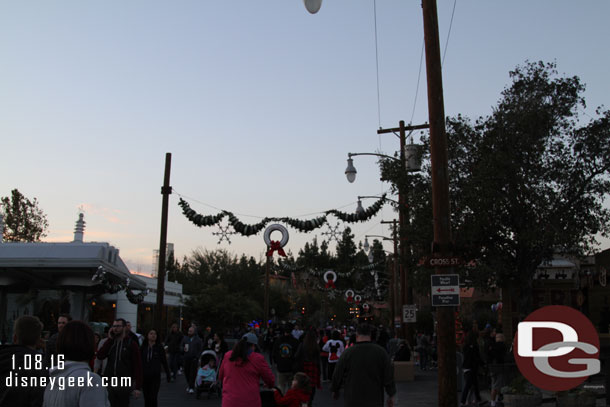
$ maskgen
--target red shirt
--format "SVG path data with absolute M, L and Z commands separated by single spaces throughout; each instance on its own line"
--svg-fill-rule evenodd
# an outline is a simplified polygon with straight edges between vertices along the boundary
M 310 393 L 306 392 L 302 389 L 289 389 L 283 397 L 278 391 L 274 391 L 274 397 L 277 405 L 283 407 L 301 407 L 304 405 L 306 406 L 310 399 Z
M 233 351 L 229 351 L 225 355 L 222 361 L 218 377 L 222 384 L 222 407 L 261 407 L 261 401 L 259 387 L 259 382 L 261 377 L 267 387 L 273 387 L 275 379 L 271 369 L 262 355 L 258 353 L 254 352 L 249 355 L 247 362 L 243 363 L 241 360 L 229 361 Z

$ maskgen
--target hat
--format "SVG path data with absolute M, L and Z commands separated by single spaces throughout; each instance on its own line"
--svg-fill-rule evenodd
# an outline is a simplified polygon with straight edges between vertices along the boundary
M 247 342 L 251 344 L 258 345 L 258 339 L 255 333 L 247 333 L 242 336 L 242 339 L 246 339 Z

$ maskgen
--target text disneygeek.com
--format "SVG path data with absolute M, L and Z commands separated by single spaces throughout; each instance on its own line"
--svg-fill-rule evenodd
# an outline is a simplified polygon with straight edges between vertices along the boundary
M 94 384 L 91 372 L 87 372 L 87 376 L 75 377 L 71 376 L 67 377 L 50 377 L 22 376 L 17 373 L 12 372 L 5 378 L 5 384 L 7 388 L 22 388 L 45 387 L 49 386 L 50 390 L 58 389 L 63 390 L 67 387 L 100 387 L 99 383 Z M 131 388 L 131 377 L 101 377 L 101 387 L 122 387 Z

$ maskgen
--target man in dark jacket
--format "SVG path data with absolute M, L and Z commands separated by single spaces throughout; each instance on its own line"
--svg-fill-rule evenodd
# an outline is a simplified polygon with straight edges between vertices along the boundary
M 181 359 L 181 343 L 183 338 L 183 334 L 178 329 L 178 325 L 176 323 L 172 324 L 171 329 L 166 339 L 165 344 L 167 348 L 169 355 L 169 365 L 173 380 L 175 381 L 176 379 L 177 372 L 179 368 Z
M 46 345 L 45 358 L 45 365 L 50 368 L 51 360 L 52 356 L 57 356 L 56 345 L 57 339 L 59 334 L 63 328 L 68 322 L 72 321 L 72 317 L 68 314 L 61 314 L 57 320 L 57 332 L 52 335 L 47 341 Z
M 276 364 L 278 373 L 277 380 L 278 388 L 285 394 L 291 385 L 295 366 L 295 356 L 300 342 L 292 336 L 290 328 L 284 327 L 282 335 L 274 342 L 273 351 L 273 360 Z
M 29 384 L 34 380 L 40 383 L 39 379 L 47 374 L 46 366 L 43 365 L 43 354 L 36 350 L 36 346 L 41 336 L 42 324 L 37 317 L 29 316 L 23 316 L 15 320 L 13 345 L 4 345 L 0 346 L 0 399 L 0 407 L 20 406 L 29 407 L 37 407 L 42 406 L 45 387 L 39 385 L 22 387 L 18 385 L 24 377 L 28 377 Z M 24 363 L 26 359 L 31 362 L 31 368 L 25 369 Z
M 184 363 L 184 371 L 188 386 L 186 390 L 189 394 L 194 394 L 195 381 L 198 367 L 198 360 L 204 347 L 201 338 L 196 333 L 195 327 L 191 326 L 188 331 L 188 336 L 182 338 L 181 347 L 184 357 L 183 359 Z
M 393 407 L 396 390 L 393 374 L 393 368 L 389 357 L 385 349 L 371 341 L 372 326 L 365 323 L 358 326 L 355 345 L 348 348 L 341 354 L 333 375 L 331 389 L 334 399 L 338 399 L 340 389 L 344 384 L 344 406 L 349 407 L 383 407 L 384 401 L 384 389 L 388 396 L 387 407 Z
M 132 391 L 135 398 L 139 397 L 142 387 L 142 364 L 138 342 L 128 332 L 126 328 L 126 321 L 121 318 L 115 320 L 109 333 L 109 337 L 97 354 L 97 358 L 101 360 L 108 359 L 106 367 L 103 373 L 104 377 L 117 377 L 120 385 L 123 377 L 131 377 L 131 386 L 108 386 L 108 397 L 112 407 L 128 407 Z

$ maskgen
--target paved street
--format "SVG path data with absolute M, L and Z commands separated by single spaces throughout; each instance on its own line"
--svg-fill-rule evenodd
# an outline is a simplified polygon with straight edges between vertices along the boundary
M 420 407 L 437 405 L 437 371 L 426 371 L 424 372 L 419 372 L 415 382 L 401 382 L 397 383 L 397 389 L 396 406 Z M 186 394 L 185 390 L 186 386 L 184 376 L 178 376 L 178 380 L 174 383 L 167 383 L 162 381 L 161 388 L 159 395 L 159 407 L 171 407 L 175 406 L 186 407 L 221 407 L 221 401 L 215 397 L 209 400 L 203 394 L 201 400 L 196 400 L 195 396 Z M 328 407 L 332 406 L 343 407 L 343 400 L 340 399 L 336 401 L 332 399 L 329 389 L 329 383 L 326 382 L 323 389 L 316 392 L 314 403 L 314 407 Z M 132 401 L 131 406 L 136 407 L 144 407 L 143 399 Z

